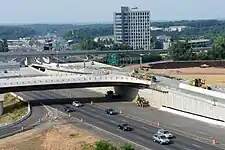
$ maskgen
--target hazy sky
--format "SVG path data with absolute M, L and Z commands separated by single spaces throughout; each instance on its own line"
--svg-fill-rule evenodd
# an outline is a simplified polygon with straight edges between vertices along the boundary
M 0 14 L 0 24 L 4 23 L 8 23 L 12 24 L 17 23 L 83 23 L 112 22 L 112 18 L 113 12 L 120 10 L 120 6 L 124 5 L 132 7 L 136 6 L 142 9 L 147 10 L 151 10 L 152 14 L 152 20 L 164 20 L 199 19 L 209 19 L 207 18 L 225 19 L 225 0 L 0 0 Z

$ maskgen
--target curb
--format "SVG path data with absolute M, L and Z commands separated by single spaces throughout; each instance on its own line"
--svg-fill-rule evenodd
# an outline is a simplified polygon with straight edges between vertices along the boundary
M 30 104 L 28 101 L 28 107 L 27 105 L 28 109 L 28 110 L 26 114 L 19 119 L 9 124 L 4 125 L 0 127 L 0 130 L 8 128 L 16 125 L 17 124 L 18 124 L 24 121 L 30 117 L 32 113 L 32 109 Z M 14 93 L 10 93 L 11 95 L 16 97 L 20 99 L 21 100 L 23 100 L 23 98 L 19 96 L 18 96 Z

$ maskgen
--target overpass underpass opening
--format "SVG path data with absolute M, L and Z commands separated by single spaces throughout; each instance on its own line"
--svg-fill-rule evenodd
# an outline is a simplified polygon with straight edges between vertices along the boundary
M 60 104 L 69 104 L 71 105 L 73 101 L 79 101 L 84 104 L 87 103 L 91 104 L 91 102 L 95 103 L 110 102 L 132 101 L 132 99 L 125 98 L 123 95 L 118 95 L 120 94 L 115 93 L 116 96 L 112 98 L 107 98 L 105 94 L 109 91 L 111 90 L 114 91 L 112 86 L 107 88 L 105 88 L 105 92 L 98 92 L 94 90 L 88 89 L 82 89 L 84 88 L 76 89 L 67 89 L 53 90 L 33 91 L 28 91 L 20 93 L 21 92 L 15 93 L 18 95 L 23 98 L 24 101 L 28 101 L 34 105 L 38 105 L 43 104 L 47 105 Z M 123 93 L 127 93 L 125 92 L 123 91 Z

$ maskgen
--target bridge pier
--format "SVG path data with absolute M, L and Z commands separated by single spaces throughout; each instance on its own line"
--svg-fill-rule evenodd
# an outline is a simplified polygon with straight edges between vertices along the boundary
M 134 100 L 138 94 L 139 90 L 139 89 L 127 86 L 115 86 L 114 88 L 115 94 L 117 94 L 121 96 L 122 96 L 123 99 L 130 101 Z
M 0 117 L 3 113 L 3 104 L 4 98 L 4 94 L 0 94 Z

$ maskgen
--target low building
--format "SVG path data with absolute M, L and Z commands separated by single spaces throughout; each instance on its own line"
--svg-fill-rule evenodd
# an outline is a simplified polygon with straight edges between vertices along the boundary
M 192 40 L 188 41 L 188 45 L 189 43 L 191 47 L 194 48 L 208 47 L 212 47 L 211 46 L 212 43 L 210 39 L 199 39 L 195 40 Z

